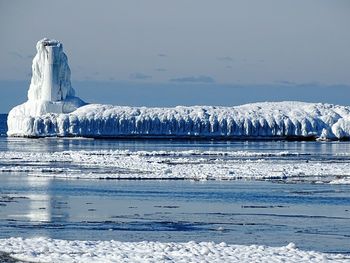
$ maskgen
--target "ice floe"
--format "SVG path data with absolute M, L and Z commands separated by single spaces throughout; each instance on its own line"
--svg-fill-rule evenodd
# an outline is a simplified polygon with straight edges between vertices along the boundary
M 332 180 L 328 183 L 333 184 L 349 184 L 350 186 L 350 176 L 347 177 L 337 178 L 333 180 Z
M 101 150 L 99 151 L 71 151 L 49 152 L 0 152 L 1 165 L 0 172 L 24 172 L 31 176 L 66 178 L 95 179 L 178 179 L 201 180 L 283 180 L 293 182 L 309 181 L 314 182 L 332 183 L 349 182 L 350 172 L 350 165 L 349 158 L 341 158 L 334 161 L 323 161 L 322 156 L 310 156 L 306 153 L 301 154 L 296 152 L 260 152 L 238 151 L 142 151 L 116 150 Z

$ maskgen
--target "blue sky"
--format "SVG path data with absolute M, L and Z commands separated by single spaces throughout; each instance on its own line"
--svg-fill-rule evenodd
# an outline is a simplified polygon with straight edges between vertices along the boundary
M 0 1 L 0 88 L 9 96 L 0 103 L 0 112 L 8 111 L 12 104 L 17 104 L 23 101 L 30 80 L 31 64 L 36 42 L 43 37 L 55 38 L 63 42 L 72 72 L 72 80 L 78 94 L 84 95 L 87 101 L 94 101 L 98 98 L 101 103 L 159 106 L 183 104 L 187 105 L 198 104 L 233 105 L 255 101 L 296 99 L 301 100 L 348 104 L 350 97 L 350 29 L 350 2 L 346 0 L 274 0 L 208 1 L 204 0 L 92 1 L 20 1 Z

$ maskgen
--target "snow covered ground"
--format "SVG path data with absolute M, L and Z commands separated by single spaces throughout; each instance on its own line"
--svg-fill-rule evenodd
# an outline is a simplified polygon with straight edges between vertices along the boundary
M 304 251 L 300 250 L 292 243 L 282 247 L 270 247 L 255 245 L 248 246 L 242 245 L 229 245 L 225 243 L 202 242 L 172 243 L 150 242 L 146 241 L 142 242 L 95 241 L 74 241 L 58 240 L 40 237 L 28 239 L 16 238 L 0 239 L 0 251 L 6 252 L 17 259 L 34 262 L 144 262 L 242 262 L 299 262 L 350 262 L 350 257 L 346 255 L 327 254 L 311 251 Z
M 317 158 L 308 155 L 295 152 L 269 152 L 233 151 L 200 151 L 196 150 L 182 151 L 140 151 L 118 150 L 103 150 L 99 151 L 73 151 L 49 152 L 14 152 L 10 151 L 0 152 L 1 165 L 0 172 L 24 172 L 31 176 L 69 178 L 94 179 L 175 179 L 206 180 L 235 180 L 239 179 L 256 180 L 283 180 L 296 182 L 305 181 L 324 183 L 350 183 L 350 161 L 341 155 L 336 161 L 322 160 L 322 156 Z

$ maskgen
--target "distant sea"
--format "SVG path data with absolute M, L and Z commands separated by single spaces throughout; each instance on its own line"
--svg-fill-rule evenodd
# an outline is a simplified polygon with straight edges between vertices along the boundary
M 0 135 L 1 137 L 6 136 L 7 128 L 8 130 L 7 123 L 7 118 L 8 114 L 0 114 Z

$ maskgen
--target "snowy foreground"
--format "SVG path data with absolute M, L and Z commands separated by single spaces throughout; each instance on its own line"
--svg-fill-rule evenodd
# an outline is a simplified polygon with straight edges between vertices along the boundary
M 66 55 L 63 51 L 63 45 L 58 41 L 44 38 L 36 44 L 37 53 L 33 60 L 32 69 L 32 78 L 28 93 L 28 101 L 13 108 L 8 114 L 8 136 L 36 137 L 57 136 L 110 137 L 163 137 L 245 139 L 329 139 L 335 140 L 344 139 L 350 139 L 350 107 L 334 105 L 296 102 L 258 103 L 232 107 L 194 106 L 190 107 L 181 106 L 170 108 L 125 107 L 108 105 L 92 104 L 88 105 L 79 98 L 75 96 L 75 92 L 71 85 L 70 77 L 71 73 Z
M 40 238 L 23 239 L 19 238 L 0 239 L 0 251 L 8 253 L 16 259 L 34 262 L 144 262 L 248 262 L 326 262 L 330 261 L 335 262 L 350 262 L 350 257 L 346 255 L 327 254 L 311 251 L 304 251 L 297 249 L 293 243 L 283 247 L 270 247 L 254 245 L 249 246 L 241 245 L 229 245 L 225 243 L 202 242 L 172 243 L 150 242 L 146 241 L 142 242 L 97 241 L 74 241 L 58 240 L 38 237 Z
M 348 155 L 339 153 L 334 161 L 324 161 L 322 155 L 316 156 L 291 152 L 269 152 L 231 151 L 197 151 L 193 150 L 185 151 L 140 151 L 118 150 L 103 150 L 99 151 L 73 151 L 51 152 L 14 152 L 10 151 L 0 152 L 0 157 L 3 166 L 0 167 L 0 172 L 25 173 L 30 176 L 64 178 L 71 179 L 75 178 L 82 179 L 178 179 L 201 180 L 235 180 L 239 179 L 252 180 L 284 180 L 292 182 L 301 182 L 306 181 L 319 183 L 350 184 L 350 164 Z

